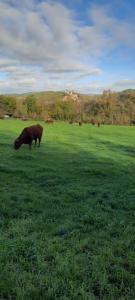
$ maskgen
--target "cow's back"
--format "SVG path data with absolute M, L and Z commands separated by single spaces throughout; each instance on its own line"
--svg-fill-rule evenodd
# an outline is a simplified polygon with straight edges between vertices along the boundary
M 37 124 L 38 125 L 34 125 L 27 127 L 25 127 L 19 137 L 20 138 L 23 140 L 30 140 L 28 139 L 33 140 L 35 138 L 41 138 L 42 136 L 43 131 L 43 127 L 41 125 Z
M 41 138 L 43 131 L 43 127 L 41 125 L 37 124 L 38 125 L 35 125 L 28 127 L 26 131 L 27 131 L 27 133 L 32 139 L 37 138 Z

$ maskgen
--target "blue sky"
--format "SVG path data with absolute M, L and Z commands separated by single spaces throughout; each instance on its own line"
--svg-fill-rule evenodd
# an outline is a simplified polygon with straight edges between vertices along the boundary
M 100 93 L 105 89 L 110 89 L 118 91 L 129 88 L 135 88 L 135 20 L 134 15 L 135 5 L 135 1 L 119 0 L 110 1 L 100 0 L 67 0 L 53 1 L 25 0 L 21 1 L 15 0 L 0 0 L 0 94 L 5 93 L 19 93 L 32 91 L 49 90 L 61 90 L 72 89 L 79 92 L 88 93 Z

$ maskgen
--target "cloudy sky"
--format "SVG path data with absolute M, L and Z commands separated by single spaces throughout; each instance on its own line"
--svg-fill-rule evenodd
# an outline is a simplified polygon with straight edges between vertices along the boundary
M 61 0 L 57 1 L 45 0 L 0 0 L 0 94 L 7 93 L 19 93 L 33 91 L 58 90 L 72 89 L 79 92 L 90 93 L 98 93 L 108 88 L 115 90 L 121 90 L 129 88 L 135 88 L 135 20 L 134 16 L 135 6 L 135 0 L 115 0 L 111 1 L 99 0 Z

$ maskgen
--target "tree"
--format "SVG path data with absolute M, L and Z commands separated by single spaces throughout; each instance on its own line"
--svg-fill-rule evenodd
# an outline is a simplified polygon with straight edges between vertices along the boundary
M 105 120 L 110 124 L 114 124 L 116 121 L 116 117 L 118 109 L 118 98 L 116 93 L 112 92 L 110 91 L 112 90 L 107 90 L 103 91 L 103 93 L 100 98 L 99 103 L 101 106 L 102 115 L 104 113 Z
M 0 95 L 0 110 L 2 110 L 9 114 L 13 115 L 14 112 L 16 108 L 16 99 L 12 96 L 10 96 Z
M 27 114 L 31 116 L 32 116 L 32 114 L 36 112 L 36 107 L 37 109 L 36 102 L 36 97 L 33 95 L 28 95 L 24 101 L 24 103 L 26 106 Z
M 59 100 L 57 101 L 51 105 L 50 110 L 50 114 L 53 118 L 58 119 L 65 120 L 69 120 L 73 118 L 74 117 L 74 113 L 73 100 L 69 100 L 64 102 Z

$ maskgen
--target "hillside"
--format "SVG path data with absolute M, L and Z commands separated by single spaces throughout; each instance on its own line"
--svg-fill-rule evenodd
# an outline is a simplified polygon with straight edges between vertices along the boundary
M 64 96 L 64 92 L 60 91 L 61 92 L 47 91 L 43 91 L 41 92 L 29 93 L 19 94 L 21 95 L 16 95 L 16 99 L 21 99 L 21 100 L 25 99 L 28 95 L 32 95 L 36 97 L 38 99 L 42 101 L 43 99 L 46 103 L 47 100 L 47 102 L 51 102 L 51 101 L 53 102 L 59 98 L 61 100 Z
M 103 124 L 123 124 L 128 125 L 135 124 L 135 90 L 126 90 L 119 92 L 113 92 L 110 90 L 105 91 L 101 94 L 97 95 L 80 94 L 72 91 L 56 91 L 51 91 L 21 94 L 22 95 L 0 95 L 0 117 L 3 118 L 5 113 L 15 117 L 20 118 L 26 116 L 33 119 L 40 119 L 44 120 L 49 116 L 56 120 L 61 120 L 79 122 L 80 120 L 85 123 L 91 123 L 94 119 L 94 123 L 99 122 Z
M 125 101 L 131 98 L 135 97 L 135 89 L 128 89 L 124 90 L 118 93 L 119 99 Z
M 16 96 L 14 97 L 19 100 L 19 99 L 23 100 L 24 99 L 29 95 L 33 95 L 39 100 L 46 102 L 54 102 L 57 100 L 62 100 L 65 94 L 65 92 L 63 91 L 44 91 L 40 92 L 28 93 L 12 95 L 12 96 Z M 128 89 L 118 92 L 116 92 L 116 94 L 120 100 L 128 100 L 129 97 L 135 95 L 135 89 Z M 85 102 L 90 101 L 96 99 L 101 95 L 99 94 L 83 94 L 74 92 L 80 97 L 83 102 Z

